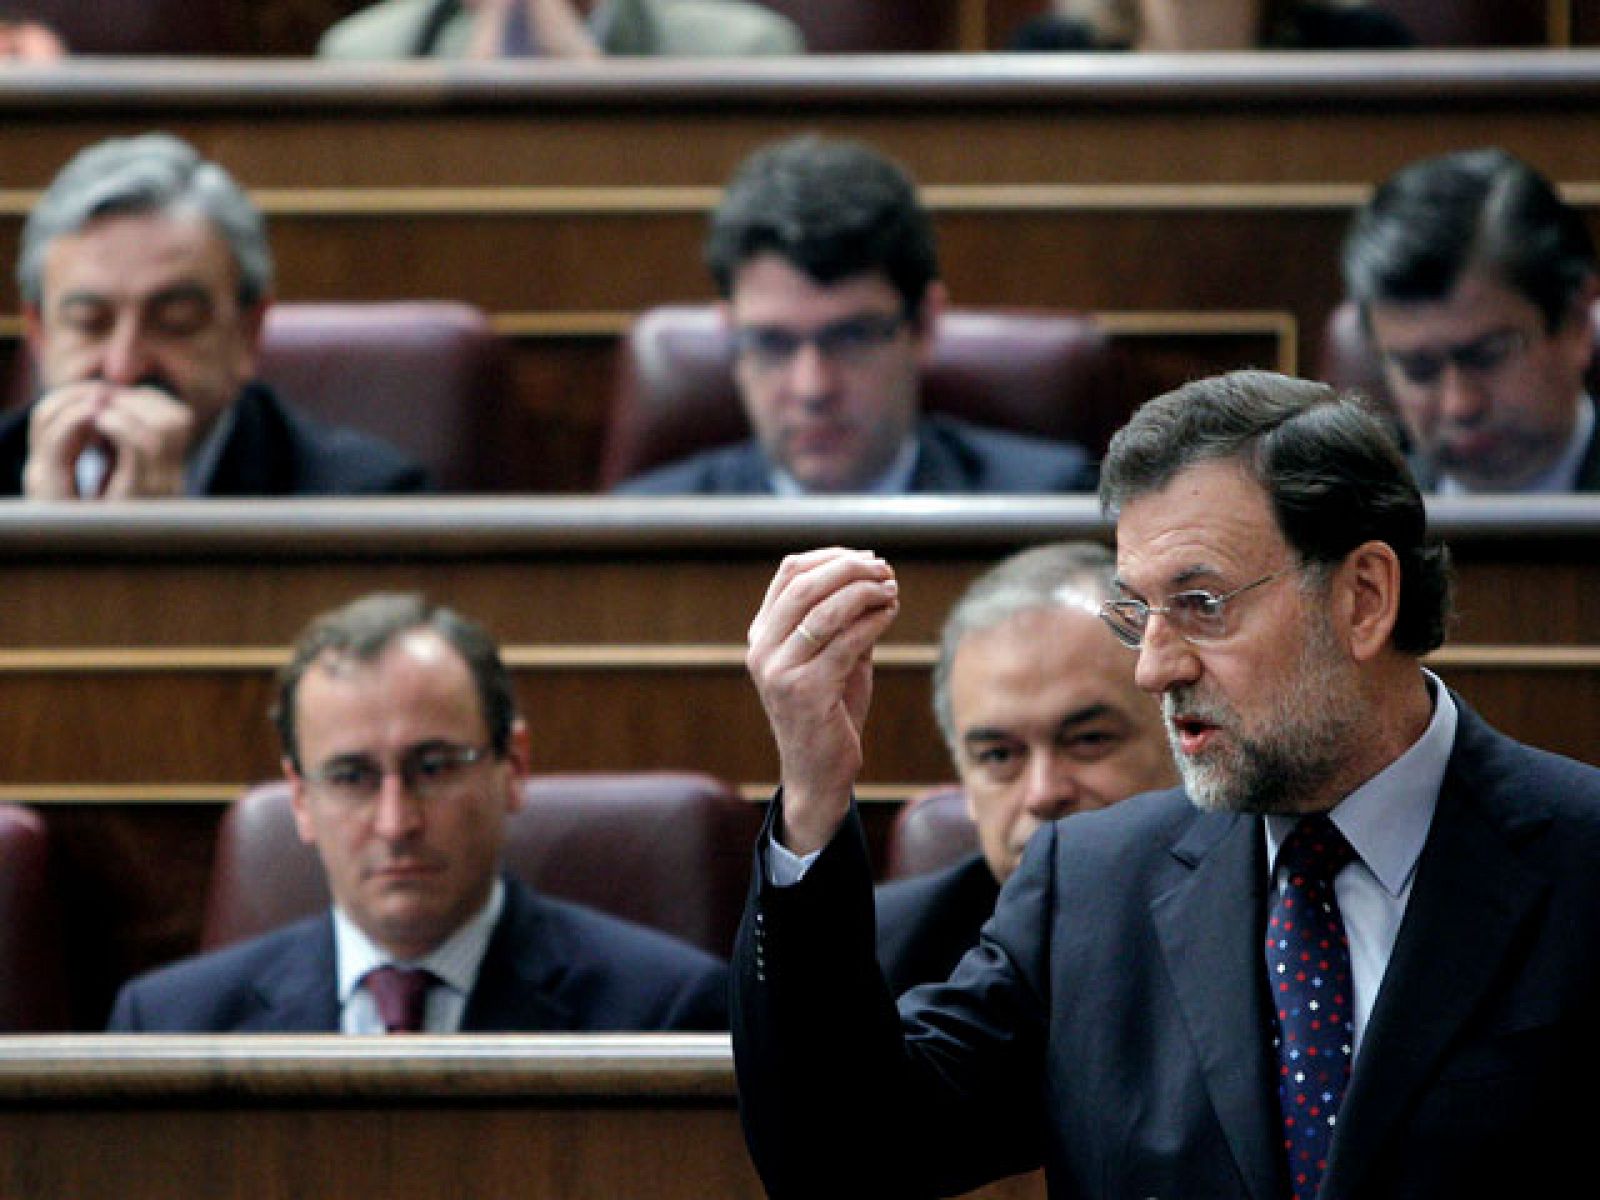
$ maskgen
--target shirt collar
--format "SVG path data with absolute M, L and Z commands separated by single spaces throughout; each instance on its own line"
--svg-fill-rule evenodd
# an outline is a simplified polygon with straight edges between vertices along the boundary
M 1454 743 L 1458 718 L 1457 708 L 1448 691 L 1434 674 L 1424 669 L 1424 676 L 1434 700 L 1433 718 L 1420 738 L 1392 763 L 1345 798 L 1331 813 L 1331 818 L 1368 869 L 1392 896 L 1401 895 L 1413 874 L 1427 836 Z M 1277 854 L 1297 818 L 1270 814 L 1265 821 L 1269 860 L 1276 868 Z
M 851 490 L 856 494 L 899 495 L 909 493 L 917 464 L 919 451 L 916 439 L 908 436 L 886 471 L 867 485 Z M 779 466 L 773 466 L 768 473 L 773 492 L 778 495 L 793 496 L 812 494 L 789 473 Z
M 497 877 L 486 904 L 453 934 L 427 955 L 398 965 L 426 968 L 439 980 L 464 996 L 470 994 L 494 929 L 505 904 L 505 884 Z M 348 1004 L 356 988 L 371 970 L 397 960 L 374 944 L 340 907 L 335 906 L 333 915 L 338 993 L 341 1006 Z
M 1596 424 L 1595 406 L 1592 398 L 1586 394 L 1581 397 L 1572 434 L 1564 451 L 1552 466 L 1517 489 L 1518 493 L 1536 494 L 1540 493 L 1561 494 L 1576 490 L 1580 473 Z M 1472 493 L 1465 486 L 1449 475 L 1440 475 L 1436 491 L 1442 495 L 1467 495 Z

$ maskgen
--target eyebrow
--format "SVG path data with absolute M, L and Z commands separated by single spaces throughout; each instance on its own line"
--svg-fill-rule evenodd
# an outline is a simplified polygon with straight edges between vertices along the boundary
M 1095 702 L 1064 714 L 1054 725 L 1056 733 L 1106 718 L 1121 718 L 1121 712 L 1112 705 L 1102 702 Z M 962 739 L 964 744 L 970 745 L 1003 740 L 1015 740 L 1016 735 L 1001 729 L 985 726 L 978 726 L 964 733 Z
M 136 299 L 141 306 L 169 303 L 173 301 L 197 299 L 207 302 L 211 302 L 212 294 L 204 284 L 197 281 L 183 280 Z M 101 305 L 114 302 L 115 298 L 110 292 L 82 288 L 62 293 L 57 305 L 62 308 L 77 305 Z
M 1192 590 L 1199 581 L 1220 580 L 1226 576 L 1226 572 L 1220 568 L 1202 563 L 1189 566 L 1170 577 L 1166 586 L 1168 594 L 1184 590 Z M 1125 596 L 1137 597 L 1142 594 L 1129 585 L 1121 576 L 1117 574 L 1113 579 L 1113 587 Z

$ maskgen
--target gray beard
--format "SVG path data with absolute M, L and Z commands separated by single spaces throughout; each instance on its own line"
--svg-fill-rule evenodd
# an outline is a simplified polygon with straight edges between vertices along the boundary
M 1226 765 L 1216 762 L 1196 762 L 1180 754 L 1173 736 L 1173 749 L 1185 790 L 1196 807 L 1207 812 L 1235 812 L 1254 815 L 1278 814 L 1293 815 L 1304 811 L 1309 797 L 1317 795 L 1335 778 L 1345 761 L 1342 738 L 1335 729 L 1326 730 L 1327 739 L 1317 740 L 1312 729 L 1293 730 L 1286 739 L 1237 740 Z
M 1169 716 L 1173 707 L 1187 712 L 1181 693 L 1163 698 L 1168 712 L 1167 731 L 1183 784 L 1192 802 L 1203 811 L 1295 815 L 1318 805 L 1327 789 L 1347 767 L 1362 721 L 1351 668 L 1337 656 L 1328 626 L 1314 623 L 1310 638 L 1283 693 L 1275 723 L 1253 739 L 1239 735 L 1237 713 L 1222 709 L 1228 743 L 1198 762 L 1183 754 Z

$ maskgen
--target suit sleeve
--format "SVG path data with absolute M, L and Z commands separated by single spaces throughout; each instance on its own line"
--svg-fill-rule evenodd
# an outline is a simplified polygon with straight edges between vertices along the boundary
M 889 1196 L 950 1194 L 1038 1164 L 1038 1117 L 1043 1057 L 1043 1011 L 1036 978 L 1016 960 L 1018 952 L 1042 957 L 1038 948 L 986 940 L 946 985 L 914 990 L 897 1006 L 876 962 L 871 875 L 862 828 L 853 815 L 799 884 L 780 890 L 766 881 L 763 864 L 770 823 L 757 852 L 756 874 L 735 949 L 732 983 L 732 1028 L 742 1121 L 752 1156 L 771 1197 L 828 1195 L 838 1190 L 841 1162 L 851 1163 L 851 1190 Z M 1037 929 L 1033 919 L 1019 912 L 1011 931 Z

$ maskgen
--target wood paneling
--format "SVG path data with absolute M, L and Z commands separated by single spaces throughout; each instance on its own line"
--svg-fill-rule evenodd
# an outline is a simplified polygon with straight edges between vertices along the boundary
M 756 1200 L 764 1194 L 744 1147 L 737 1116 L 731 1052 L 726 1035 L 477 1036 L 392 1038 L 103 1036 L 0 1039 L 0 1193 L 21 1197 L 72 1197 L 76 1200 L 281 1199 L 315 1196 L 382 1196 L 396 1200 L 453 1195 L 551 1200 Z M 1041 1200 L 1042 1177 L 1035 1175 L 1002 1182 L 971 1194 L 978 1200 Z

